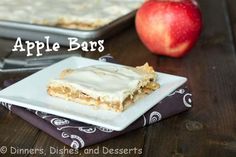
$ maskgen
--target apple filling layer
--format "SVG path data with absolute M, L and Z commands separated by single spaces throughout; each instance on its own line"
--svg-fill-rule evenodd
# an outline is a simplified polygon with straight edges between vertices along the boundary
M 84 67 L 76 69 L 67 69 L 62 72 L 59 79 L 55 79 L 50 81 L 49 85 L 47 90 L 49 95 L 80 103 L 83 104 L 99 106 L 112 110 L 119 112 L 123 111 L 127 106 L 131 105 L 135 101 L 146 94 L 148 94 L 159 87 L 159 85 L 156 81 L 156 76 L 157 76 L 152 67 L 147 64 L 139 67 L 134 68 L 130 67 L 113 65 L 100 65 Z

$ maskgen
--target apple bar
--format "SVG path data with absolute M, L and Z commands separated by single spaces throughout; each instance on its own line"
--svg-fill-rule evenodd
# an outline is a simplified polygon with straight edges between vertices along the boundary
M 87 30 L 94 30 L 104 26 L 121 17 L 126 15 L 132 11 L 138 8 L 143 4 L 144 0 L 126 1 L 125 4 L 123 0 L 110 1 L 104 0 L 57 0 L 56 3 L 54 1 L 44 0 L 37 1 L 37 3 L 29 3 L 29 0 L 1 0 L 0 3 L 1 4 L 0 11 L 1 12 L 0 17 L 1 20 L 6 20 L 27 23 L 44 25 L 60 27 L 65 28 Z
M 66 69 L 62 71 L 58 79 L 54 79 L 49 82 L 47 90 L 48 94 L 52 96 L 79 103 L 81 104 L 92 105 L 100 107 L 118 112 L 121 112 L 136 101 L 142 97 L 146 95 L 159 88 L 161 86 L 157 82 L 157 75 L 151 66 L 150 67 L 147 63 L 142 66 L 134 67 L 123 66 L 110 64 L 100 65 L 95 65 L 74 69 Z

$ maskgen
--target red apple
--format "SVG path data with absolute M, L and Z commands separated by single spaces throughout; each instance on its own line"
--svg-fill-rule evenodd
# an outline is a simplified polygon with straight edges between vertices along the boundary
M 137 12 L 135 21 L 136 27 L 137 32 L 141 40 L 148 49 L 152 52 L 157 54 L 169 56 L 174 57 L 180 57 L 186 54 L 194 45 L 197 41 L 201 32 L 202 24 L 202 19 L 200 10 L 196 1 L 194 0 L 149 0 L 143 4 Z

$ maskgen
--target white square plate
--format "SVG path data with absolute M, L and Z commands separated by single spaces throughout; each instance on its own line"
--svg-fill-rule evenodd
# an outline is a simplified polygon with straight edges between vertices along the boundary
M 50 79 L 57 78 L 62 70 L 69 68 L 78 68 L 91 65 L 113 64 L 79 57 L 71 57 L 53 65 L 42 70 L 0 91 L 0 102 L 3 102 L 12 104 L 30 109 L 36 110 L 63 117 L 99 126 L 118 131 L 122 130 L 128 126 L 138 118 L 142 115 L 177 88 L 187 81 L 187 78 L 162 73 L 158 73 L 158 81 L 161 87 L 155 91 L 143 98 L 139 100 L 129 107 L 122 113 L 118 113 L 113 111 L 109 111 L 101 109 L 96 109 L 92 106 L 84 105 L 68 101 L 58 98 L 49 96 L 47 93 L 47 85 Z

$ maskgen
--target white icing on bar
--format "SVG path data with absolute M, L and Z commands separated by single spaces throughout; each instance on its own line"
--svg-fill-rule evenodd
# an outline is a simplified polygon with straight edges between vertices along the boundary
M 136 91 L 142 86 L 145 86 L 154 75 L 149 73 L 144 72 L 130 67 L 110 65 L 99 65 L 95 66 L 90 66 L 77 69 L 72 72 L 67 74 L 63 79 L 58 79 L 54 80 L 49 84 L 58 85 L 69 85 L 86 94 L 95 99 L 99 98 L 103 101 L 110 102 L 118 102 L 122 103 L 127 97 L 131 95 Z
M 0 0 L 0 20 L 6 20 L 22 22 L 31 23 L 42 24 L 46 23 L 49 25 L 55 25 L 58 21 L 58 20 L 62 18 L 68 22 L 74 22 L 95 23 L 99 23 L 104 25 L 138 8 L 145 0 L 58 0 L 54 1 L 46 0 L 33 1 L 29 0 Z

